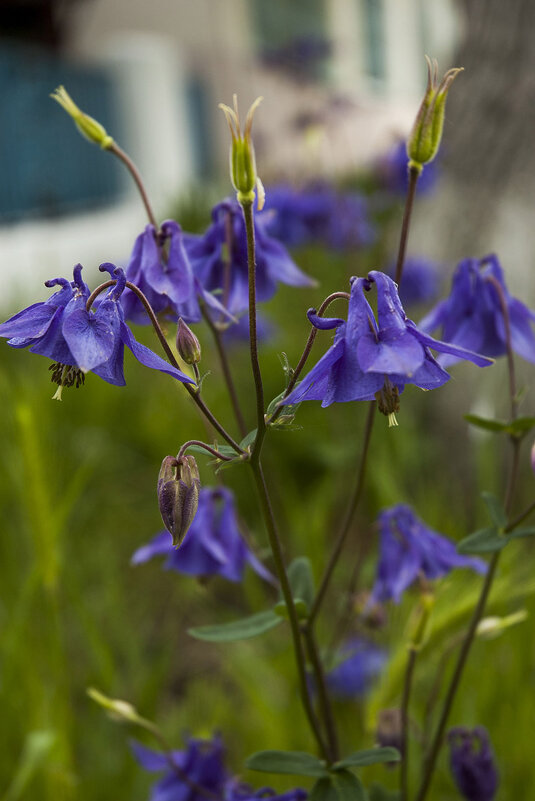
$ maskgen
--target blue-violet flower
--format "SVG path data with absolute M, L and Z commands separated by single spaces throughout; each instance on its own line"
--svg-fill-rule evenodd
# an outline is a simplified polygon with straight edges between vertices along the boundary
M 426 258 L 409 256 L 405 260 L 403 270 L 403 280 L 398 291 L 403 306 L 407 306 L 434 302 L 438 295 L 440 288 L 440 276 L 438 264 Z M 388 274 L 393 278 L 397 267 L 393 262 L 389 267 Z
M 364 695 L 369 689 L 372 682 L 381 672 L 385 664 L 387 657 L 386 652 L 369 640 L 362 637 L 353 637 L 343 644 L 338 655 L 340 660 L 336 666 L 327 673 L 327 680 L 328 688 L 334 696 L 342 698 L 353 698 Z
M 488 733 L 484 727 L 478 726 L 471 731 L 463 727 L 457 727 L 450 730 L 448 734 L 448 740 L 450 747 L 450 766 L 457 788 L 467 801 L 494 801 L 499 782 L 499 777 Z
M 398 604 L 404 591 L 420 578 L 434 580 L 444 576 L 455 568 L 470 568 L 480 574 L 486 572 L 486 563 L 480 559 L 464 556 L 457 552 L 454 542 L 429 528 L 413 511 L 408 505 L 399 504 L 381 512 L 377 521 L 380 539 L 380 553 L 375 582 L 369 602 L 383 603 L 391 599 Z
M 242 210 L 237 201 L 229 199 L 215 206 L 212 212 L 212 223 L 203 235 L 185 234 L 184 243 L 195 274 L 207 293 L 219 292 L 219 299 L 232 315 L 248 310 L 248 269 L 246 233 Z M 257 300 L 266 302 L 274 295 L 278 281 L 293 286 L 314 286 L 315 282 L 297 267 L 282 244 L 267 233 L 269 218 L 265 213 L 255 214 L 254 220 L 256 251 L 256 276 Z
M 247 563 L 262 577 L 271 583 L 274 579 L 269 572 L 255 556 L 249 548 L 240 532 L 233 495 L 229 489 L 222 487 L 200 489 L 197 512 L 180 548 L 175 549 L 168 531 L 161 532 L 150 542 L 136 551 L 132 558 L 132 564 L 144 563 L 155 556 L 165 556 L 164 568 L 193 576 L 204 576 L 219 575 L 233 582 L 240 582 Z
M 517 354 L 535 364 L 535 338 L 531 325 L 535 320 L 535 313 L 518 300 L 510 295 L 506 287 L 503 270 L 496 256 L 490 255 L 480 260 L 466 259 L 459 263 L 452 280 L 451 292 L 448 298 L 439 302 L 419 324 L 420 329 L 429 333 L 441 325 L 443 337 L 454 344 L 494 357 L 504 355 L 507 349 L 506 329 L 503 310 L 498 291 L 493 282 L 497 282 L 501 288 L 507 307 L 510 324 L 512 348 Z M 443 366 L 447 366 L 458 360 L 453 352 L 438 359 Z
M 306 400 L 321 400 L 324 407 L 336 402 L 377 399 L 380 411 L 390 416 L 398 410 L 399 394 L 408 383 L 427 390 L 437 388 L 449 380 L 450 376 L 437 362 L 431 353 L 431 349 L 451 354 L 471 361 L 480 366 L 490 365 L 493 361 L 459 346 L 436 340 L 421 331 L 406 315 L 399 299 L 397 287 L 393 280 L 381 272 L 371 271 L 367 278 L 353 278 L 352 282 L 347 321 L 340 318 L 321 318 L 312 309 L 307 313 L 310 321 L 318 330 L 337 329 L 333 344 L 329 350 L 286 398 L 284 404 L 293 404 Z M 364 294 L 374 282 L 377 288 L 377 320 Z
M 46 282 L 47 287 L 60 286 L 60 291 L 44 302 L 33 304 L 0 325 L 0 336 L 7 337 L 9 345 L 18 348 L 29 347 L 31 352 L 43 355 L 53 360 L 52 380 L 60 386 L 55 397 L 60 398 L 62 386 L 80 385 L 83 381 L 85 373 L 91 371 L 109 383 L 120 386 L 125 384 L 123 365 L 125 344 L 139 361 L 147 367 L 165 372 L 184 383 L 195 383 L 192 379 L 137 341 L 124 321 L 124 314 L 119 301 L 125 287 L 126 277 L 122 270 L 109 263 L 100 266 L 101 271 L 108 271 L 118 281 L 97 304 L 95 311 L 87 311 L 85 306 L 91 292 L 81 276 L 82 267 L 78 264 L 74 269 L 72 283 L 60 277 Z

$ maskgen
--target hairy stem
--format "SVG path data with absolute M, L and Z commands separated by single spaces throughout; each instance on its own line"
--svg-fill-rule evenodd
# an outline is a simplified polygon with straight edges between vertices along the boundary
M 189 447 L 194 446 L 200 447 L 218 459 L 224 461 L 232 461 L 232 457 L 227 456 L 221 453 L 214 448 L 199 440 L 189 440 L 181 446 L 180 450 L 177 456 L 177 460 L 179 461 Z

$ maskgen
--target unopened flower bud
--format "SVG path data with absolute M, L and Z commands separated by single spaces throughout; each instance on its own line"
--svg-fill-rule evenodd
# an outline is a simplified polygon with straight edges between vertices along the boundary
M 262 210 L 265 200 L 265 193 L 262 183 L 257 175 L 254 148 L 251 136 L 251 131 L 254 114 L 263 97 L 258 97 L 251 106 L 247 114 L 244 128 L 242 133 L 238 109 L 237 96 L 233 95 L 233 109 L 224 104 L 218 104 L 225 115 L 230 131 L 232 140 L 230 151 L 230 175 L 232 183 L 237 193 L 238 203 L 253 203 L 255 198 L 255 189 L 258 189 L 258 209 Z
M 199 363 L 201 359 L 201 347 L 198 339 L 182 318 L 179 317 L 176 341 L 176 346 L 179 354 L 185 363 L 190 365 Z
M 118 699 L 114 699 L 110 698 L 94 688 L 90 688 L 86 691 L 90 698 L 106 710 L 112 719 L 122 722 L 136 723 L 141 719 L 134 706 L 128 702 Z
M 165 457 L 161 466 L 157 486 L 159 509 L 165 526 L 172 536 L 174 546 L 179 548 L 194 518 L 197 511 L 200 487 L 199 472 L 195 458 L 191 455 L 184 455 L 178 460 L 172 456 Z
M 97 121 L 83 112 L 81 110 L 72 99 L 63 86 L 59 86 L 50 96 L 60 104 L 66 112 L 70 115 L 81 134 L 90 141 L 99 145 L 103 149 L 109 149 L 114 143 L 113 138 L 108 135 L 104 127 Z
M 425 165 L 434 159 L 438 151 L 440 145 L 443 129 L 446 99 L 451 85 L 457 75 L 464 68 L 454 68 L 447 71 L 438 85 L 438 64 L 436 60 L 432 61 L 426 56 L 428 71 L 428 80 L 426 91 L 407 142 L 407 153 L 409 160 L 409 166 L 421 171 Z
M 402 729 L 401 710 L 398 708 L 388 708 L 380 711 L 378 715 L 376 734 L 376 742 L 381 747 L 393 747 L 402 753 Z

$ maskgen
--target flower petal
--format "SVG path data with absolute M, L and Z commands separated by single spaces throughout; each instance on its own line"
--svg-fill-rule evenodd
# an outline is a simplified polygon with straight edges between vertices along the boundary
M 99 306 L 96 312 L 87 312 L 85 308 L 79 308 L 65 318 L 62 328 L 63 335 L 79 367 L 83 372 L 87 372 L 108 361 L 113 352 L 119 333 L 120 319 L 118 313 L 117 303 L 110 300 L 104 300 Z
M 156 354 L 147 347 L 143 345 L 136 340 L 126 324 L 121 321 L 120 326 L 120 336 L 124 344 L 128 347 L 139 362 L 150 369 L 155 369 L 168 374 L 181 382 L 195 384 L 194 380 L 177 369 Z

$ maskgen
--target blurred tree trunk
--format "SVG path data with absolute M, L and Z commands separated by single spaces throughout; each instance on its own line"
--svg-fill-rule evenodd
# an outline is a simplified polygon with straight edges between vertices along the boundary
M 457 0 L 465 23 L 465 34 L 453 64 L 465 67 L 465 72 L 457 79 L 448 98 L 443 145 L 444 190 L 428 205 L 423 203 L 418 216 L 418 232 L 433 255 L 453 261 L 464 256 L 481 256 L 494 249 L 512 269 L 518 272 L 535 250 L 535 0 Z

